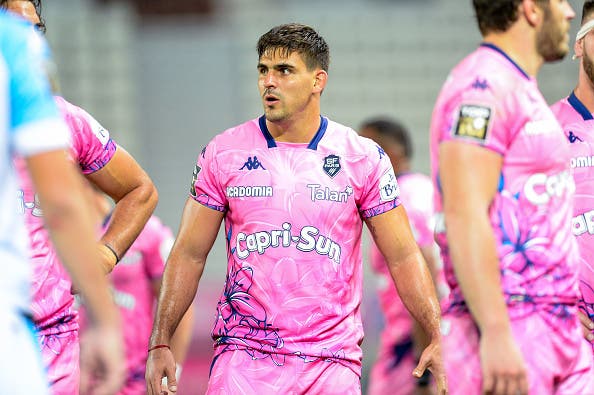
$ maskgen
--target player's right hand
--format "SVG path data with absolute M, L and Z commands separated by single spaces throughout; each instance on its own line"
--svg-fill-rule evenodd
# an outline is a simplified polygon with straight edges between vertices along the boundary
M 529 388 L 526 364 L 519 348 L 511 334 L 511 330 L 505 331 L 490 331 L 486 330 L 481 334 L 480 345 L 480 357 L 483 376 L 483 393 L 491 395 L 527 395 Z
M 102 326 L 93 326 L 86 331 L 81 340 L 81 351 L 80 360 L 81 368 L 80 394 L 105 395 L 112 395 L 116 394 L 124 383 L 126 373 L 123 343 L 120 329 L 118 325 Z
M 147 385 L 147 395 L 160 395 L 177 394 L 177 389 L 176 366 L 175 360 L 171 351 L 169 348 L 161 348 L 150 351 L 149 353 L 146 365 L 146 372 L 145 377 Z M 162 380 L 165 376 L 167 379 L 167 387 L 166 389 L 162 387 Z
M 581 324 L 584 336 L 589 342 L 593 342 L 594 340 L 594 322 L 589 319 L 587 315 L 583 312 L 579 310 L 578 314 Z

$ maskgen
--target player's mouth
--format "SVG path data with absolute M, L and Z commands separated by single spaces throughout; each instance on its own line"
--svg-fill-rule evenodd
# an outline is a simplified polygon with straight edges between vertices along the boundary
M 272 105 L 276 104 L 281 101 L 280 100 L 279 98 L 273 95 L 267 94 L 268 95 L 264 95 L 264 101 L 266 105 Z

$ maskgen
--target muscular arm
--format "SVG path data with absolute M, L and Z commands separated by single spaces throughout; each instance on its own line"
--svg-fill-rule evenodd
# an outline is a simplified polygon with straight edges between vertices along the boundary
M 109 226 L 101 238 L 101 242 L 109 244 L 115 251 L 120 258 L 123 256 L 142 230 L 157 204 L 158 197 L 156 189 L 149 177 L 128 152 L 119 146 L 113 157 L 106 166 L 94 173 L 87 175 L 87 178 L 105 193 L 111 197 L 116 203 Z M 110 272 L 115 264 L 115 258 L 111 252 L 103 249 L 104 258 L 103 266 Z
M 171 339 L 170 346 L 177 365 L 183 365 L 186 357 L 192 334 L 193 314 L 192 304 L 191 304 L 179 323 Z M 155 295 L 158 296 L 160 292 L 162 282 L 162 278 L 160 278 L 153 280 L 152 287 Z
M 494 234 L 490 222 L 488 212 L 498 187 L 502 163 L 501 156 L 490 150 L 461 142 L 445 142 L 440 145 L 440 172 L 447 239 L 455 274 L 469 309 L 479 329 L 480 335 L 480 355 L 483 378 L 483 391 L 496 394 L 511 393 L 526 394 L 528 390 L 526 369 L 522 355 L 513 337 L 506 304 L 502 290 L 499 262 Z
M 469 309 L 481 331 L 494 327 L 510 328 L 506 304 L 502 293 L 500 272 L 495 240 L 488 215 L 489 207 L 495 195 L 499 181 L 502 161 L 501 156 L 492 151 L 465 143 L 447 142 L 440 145 L 440 175 L 443 197 L 443 203 L 449 251 L 457 278 Z
M 188 197 L 182 216 L 180 228 L 175 242 L 167 261 L 158 303 L 157 311 L 150 341 L 149 347 L 160 344 L 170 345 L 173 334 L 195 296 L 198 284 L 202 274 L 207 256 L 216 238 L 224 213 L 205 207 Z M 172 354 L 165 349 L 158 349 L 149 353 L 146 375 L 149 395 L 155 395 L 160 394 L 161 377 L 167 376 L 170 390 L 176 388 L 175 371 L 175 365 Z
M 432 340 L 439 339 L 439 324 L 440 310 L 430 273 L 410 229 L 407 216 L 404 208 L 400 206 L 383 214 L 367 219 L 366 222 L 377 246 L 385 258 L 390 272 L 403 302 L 413 317 L 419 322 L 423 329 Z

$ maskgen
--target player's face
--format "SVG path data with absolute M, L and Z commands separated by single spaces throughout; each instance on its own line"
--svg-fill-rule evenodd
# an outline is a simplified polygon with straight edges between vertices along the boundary
M 569 36 L 570 20 L 575 17 L 575 13 L 567 0 L 549 0 L 548 4 L 543 5 L 544 19 L 540 29 L 537 35 L 537 51 L 543 58 L 547 62 L 555 61 L 564 58 L 569 51 Z
M 264 53 L 258 62 L 258 83 L 259 91 L 263 104 L 266 120 L 273 122 L 289 121 L 295 114 L 304 112 L 315 105 L 312 100 L 316 82 L 316 73 L 320 70 L 308 70 L 300 54 L 296 52 L 286 53 L 281 50 L 272 50 Z
M 15 14 L 20 16 L 30 22 L 35 26 L 40 26 L 41 22 L 34 5 L 30 1 L 26 0 L 10 0 L 7 4 L 7 10 Z

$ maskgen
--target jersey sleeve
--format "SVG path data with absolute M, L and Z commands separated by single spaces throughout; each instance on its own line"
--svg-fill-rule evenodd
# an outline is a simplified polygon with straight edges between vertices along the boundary
M 469 87 L 464 90 L 460 90 L 457 95 L 452 95 L 450 100 L 443 108 L 441 127 L 439 133 L 440 142 L 451 141 L 462 142 L 483 147 L 501 154 L 506 151 L 510 143 L 511 136 L 505 109 L 508 105 L 508 101 L 512 100 L 512 92 L 506 95 L 502 94 L 488 79 L 482 82 L 487 88 L 482 89 Z
M 367 178 L 358 204 L 360 213 L 363 218 L 369 218 L 386 212 L 400 205 L 400 192 L 396 177 L 389 158 L 377 144 L 366 138 L 365 141 L 368 146 L 367 162 L 368 168 L 366 172 Z
M 205 206 L 218 211 L 225 212 L 228 206 L 228 202 L 222 187 L 218 176 L 220 173 L 216 158 L 217 145 L 215 137 L 201 152 L 198 157 L 193 173 L 190 189 L 190 196 L 199 203 Z
M 146 249 L 143 253 L 145 268 L 147 274 L 150 279 L 155 279 L 159 278 L 163 275 L 164 267 L 174 242 L 174 238 L 170 229 L 163 224 L 160 220 L 155 217 L 152 217 L 147 224 L 144 231 L 148 232 L 149 234 L 147 238 L 150 240 L 146 245 Z
M 103 168 L 113 157 L 116 151 L 116 143 L 111 139 L 110 134 L 98 121 L 84 110 L 61 99 L 58 104 L 67 123 L 71 130 L 72 136 L 72 143 L 80 168 L 84 174 L 89 174 L 97 171 Z
M 14 142 L 12 147 L 19 155 L 28 156 L 43 152 L 66 148 L 69 143 L 69 133 L 56 108 L 51 91 L 47 73 L 47 65 L 51 60 L 47 43 L 30 25 L 23 23 L 15 23 L 9 34 L 0 40 L 4 60 L 9 76 L 9 131 Z

